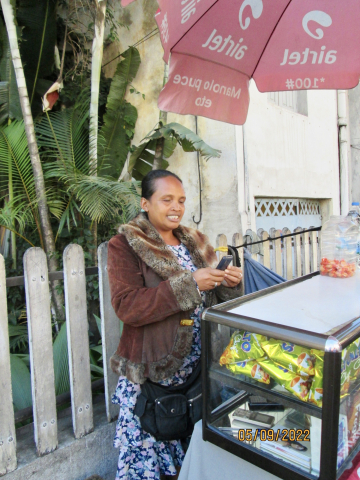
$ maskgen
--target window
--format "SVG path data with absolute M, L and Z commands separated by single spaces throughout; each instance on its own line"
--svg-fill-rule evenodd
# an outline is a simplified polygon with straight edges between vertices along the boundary
M 307 94 L 307 90 L 300 90 L 298 91 L 294 91 L 272 92 L 268 93 L 268 101 L 277 105 L 284 108 L 288 109 L 292 111 L 306 116 L 308 115 Z

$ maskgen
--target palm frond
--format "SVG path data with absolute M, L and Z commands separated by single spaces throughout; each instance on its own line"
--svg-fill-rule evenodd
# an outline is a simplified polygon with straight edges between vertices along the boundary
M 69 365 L 68 360 L 68 350 L 67 337 L 66 324 L 64 323 L 61 328 L 53 344 L 54 371 L 55 377 L 55 386 L 56 396 L 69 391 L 70 389 Z
M 0 40 L 2 53 L 0 63 L 0 81 L 6 83 L 7 87 L 5 92 L 5 86 L 3 87 L 4 91 L 1 97 L 1 106 L 0 123 L 3 123 L 7 118 L 21 120 L 22 118 L 22 114 L 19 96 L 11 54 L 6 28 L 1 17 L 0 18 Z
M 28 332 L 27 325 L 18 325 L 20 324 L 15 325 L 9 324 L 8 327 L 10 343 L 10 349 L 14 350 L 15 349 L 19 349 L 26 348 L 28 344 Z
M 68 170 L 75 171 L 75 168 L 85 174 L 89 173 L 88 125 L 89 111 L 89 90 L 85 89 L 76 104 L 71 108 L 56 112 L 51 112 L 42 117 L 40 121 L 36 123 L 36 129 L 38 144 L 42 149 L 42 156 L 54 161 L 48 162 L 44 165 L 44 172 L 45 178 L 49 178 L 54 177 L 53 166 L 56 166 L 57 170 L 56 177 L 58 174 L 58 169 L 63 167 L 64 173 Z
M 128 87 L 137 74 L 141 61 L 138 49 L 131 47 L 121 55 L 125 58 L 118 65 L 114 76 L 112 80 L 110 91 L 107 99 L 106 112 L 104 116 L 104 123 L 99 134 L 99 141 L 98 150 L 99 154 L 98 173 L 101 176 L 108 176 L 116 180 L 119 178 L 121 172 L 129 151 L 134 128 L 137 120 L 137 109 L 125 100 L 125 95 Z
M 7 190 L 8 182 L 11 182 L 13 193 L 14 202 L 9 202 L 4 208 L 1 213 L 1 221 L 6 224 L 6 219 L 10 216 L 17 221 L 21 232 L 25 224 L 30 222 L 36 224 L 40 238 L 41 240 L 41 231 L 38 216 L 36 191 L 31 161 L 28 148 L 27 139 L 23 122 L 14 121 L 9 125 L 0 127 L 0 187 Z
M 91 176 L 78 175 L 76 184 L 72 184 L 71 191 L 80 203 L 80 209 L 82 213 L 89 216 L 93 221 L 102 222 L 111 220 L 117 213 L 122 215 L 125 221 L 128 221 L 135 216 L 140 207 L 140 197 L 137 190 L 135 182 L 121 182 L 113 181 L 107 178 Z

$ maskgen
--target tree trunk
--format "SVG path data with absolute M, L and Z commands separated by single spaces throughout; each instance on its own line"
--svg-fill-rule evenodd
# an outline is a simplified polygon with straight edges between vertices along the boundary
M 163 156 L 164 146 L 165 141 L 164 137 L 161 137 L 157 139 L 155 151 L 154 161 L 152 170 L 155 170 L 163 168 L 162 167 Z
M 45 250 L 47 256 L 49 271 L 56 271 L 58 268 L 58 262 L 55 255 L 55 245 L 53 232 L 51 227 L 47 203 L 44 178 L 37 145 L 33 120 L 23 68 L 18 45 L 17 35 L 13 8 L 9 0 L 0 0 L 6 25 L 18 89 L 20 101 L 33 171 L 41 227 Z M 64 318 L 63 312 L 61 295 L 58 294 L 55 287 L 55 282 L 51 283 L 52 296 L 57 316 L 60 319 Z
M 103 54 L 103 49 L 104 33 L 106 8 L 107 0 L 96 0 L 97 6 L 96 13 L 94 39 L 93 38 L 92 52 L 91 75 L 91 89 L 90 112 L 89 139 L 89 145 L 90 165 L 93 169 L 94 174 L 96 174 L 97 164 L 98 131 L 98 115 L 99 101 L 100 79 Z
M 95 24 L 95 31 L 92 48 L 91 81 L 90 119 L 89 132 L 89 146 L 90 168 L 93 175 L 97 175 L 97 166 L 98 154 L 97 150 L 98 146 L 98 115 L 99 101 L 100 81 L 103 52 L 103 48 L 106 8 L 107 0 L 96 0 L 97 6 Z M 97 246 L 97 222 L 94 222 L 92 226 L 94 245 Z M 94 265 L 97 265 L 97 249 L 93 249 L 91 253 Z

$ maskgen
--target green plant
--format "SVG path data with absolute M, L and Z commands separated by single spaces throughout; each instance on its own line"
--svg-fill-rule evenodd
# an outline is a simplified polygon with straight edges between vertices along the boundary
M 143 143 L 136 147 L 133 147 L 128 166 L 128 173 L 132 175 L 135 179 L 140 180 L 152 169 L 155 161 L 157 161 L 158 167 L 166 169 L 169 164 L 167 160 L 173 153 L 178 143 L 181 146 L 184 152 L 198 152 L 207 159 L 214 157 L 219 158 L 221 152 L 213 148 L 204 142 L 200 137 L 190 130 L 182 125 L 176 123 L 172 123 L 164 125 L 160 122 L 158 127 L 151 131 L 144 139 Z
M 137 73 L 141 62 L 139 53 L 136 48 L 130 47 L 127 51 L 122 54 L 123 59 L 118 65 L 112 81 L 109 94 L 107 99 L 106 112 L 104 116 L 103 123 L 99 133 L 99 139 L 98 154 L 99 158 L 98 165 L 98 174 L 108 176 L 113 179 L 118 180 L 128 154 L 131 144 L 137 119 L 137 109 L 125 100 L 127 90 Z

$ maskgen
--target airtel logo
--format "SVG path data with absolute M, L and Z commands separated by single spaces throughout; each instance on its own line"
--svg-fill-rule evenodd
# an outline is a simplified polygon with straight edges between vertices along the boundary
M 245 0 L 242 4 L 242 5 L 239 12 L 239 22 L 242 29 L 245 30 L 249 27 L 251 21 L 249 17 L 246 18 L 244 22 L 243 21 L 243 15 L 244 9 L 248 6 L 251 8 L 253 17 L 256 19 L 260 18 L 263 12 L 263 1 L 261 0 Z
M 319 40 L 324 37 L 324 31 L 320 28 L 316 28 L 316 35 L 310 31 L 309 27 L 308 22 L 313 21 L 319 24 L 323 27 L 330 27 L 332 24 L 332 18 L 327 13 L 320 11 L 311 11 L 304 16 L 302 23 L 302 25 L 306 33 L 313 38 Z
M 309 28 L 309 22 L 313 21 L 317 23 L 323 27 L 328 27 L 332 25 L 332 19 L 330 15 L 322 11 L 315 10 L 308 13 L 303 17 L 302 25 L 306 33 L 313 38 L 319 40 L 324 37 L 324 32 L 321 28 L 317 28 L 315 35 Z M 250 6 L 252 13 L 253 19 L 259 19 L 263 12 L 264 7 L 263 0 L 244 0 L 240 8 L 239 13 L 239 19 L 240 27 L 244 30 L 248 29 L 250 25 L 251 21 L 250 17 L 243 18 L 245 8 Z

